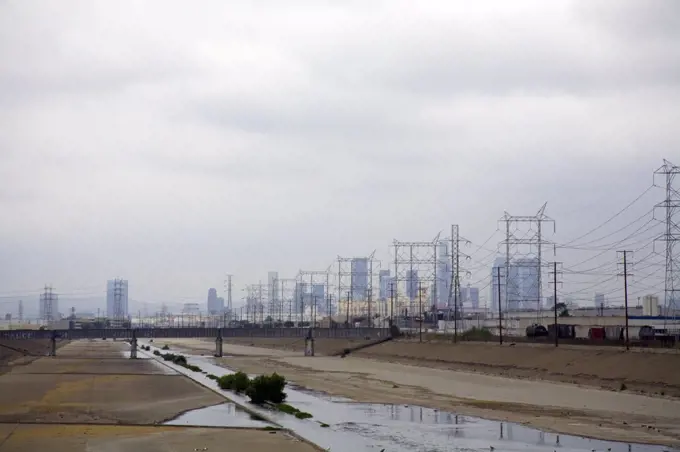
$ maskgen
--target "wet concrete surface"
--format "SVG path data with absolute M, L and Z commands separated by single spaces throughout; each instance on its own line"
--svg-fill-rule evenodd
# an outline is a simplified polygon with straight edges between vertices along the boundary
M 226 403 L 190 411 L 181 415 L 174 419 L 164 423 L 164 425 L 187 426 L 210 427 L 232 427 L 257 428 L 274 427 L 271 423 L 267 422 L 262 418 L 247 412 L 234 403 Z
M 221 391 L 236 402 L 244 405 L 317 445 L 332 451 L 423 451 L 540 451 L 559 450 L 563 452 L 598 451 L 621 452 L 680 452 L 680 450 L 666 447 L 596 440 L 574 436 L 546 433 L 516 424 L 504 423 L 442 412 L 422 407 L 351 403 L 347 399 L 335 398 L 291 385 L 286 389 L 288 403 L 301 410 L 313 414 L 313 419 L 300 420 L 290 415 L 250 405 L 246 398 L 226 391 Z M 215 364 L 213 359 L 209 357 L 185 354 L 191 363 L 198 365 L 204 370 L 219 376 L 234 372 Z M 206 377 L 176 366 L 178 370 L 198 382 L 219 392 L 216 383 Z

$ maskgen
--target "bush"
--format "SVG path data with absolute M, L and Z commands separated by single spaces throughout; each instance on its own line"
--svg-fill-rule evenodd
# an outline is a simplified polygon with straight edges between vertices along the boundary
M 234 391 L 238 393 L 244 392 L 248 389 L 251 384 L 251 380 L 249 379 L 248 375 L 242 372 L 237 372 L 234 374 L 224 375 L 217 380 L 219 385 L 221 389 L 230 390 Z
M 161 355 L 160 351 L 156 350 L 154 350 L 153 353 L 154 355 L 159 356 Z
M 218 377 L 216 375 L 212 374 L 208 374 L 207 377 L 208 378 L 212 380 L 218 380 Z
M 250 398 L 252 403 L 257 404 L 262 404 L 266 402 L 270 402 L 276 404 L 280 404 L 286 399 L 286 395 L 283 391 L 286 384 L 285 378 L 275 373 L 269 376 L 263 375 L 257 377 L 252 380 L 250 385 L 246 391 L 246 395 Z
M 202 369 L 199 367 L 195 365 L 193 365 L 187 364 L 185 367 L 195 372 L 202 372 Z
M 169 350 L 169 346 L 167 344 L 163 346 L 162 349 L 163 350 Z
M 493 335 L 491 331 L 487 328 L 483 327 L 479 328 L 477 327 L 473 327 L 469 330 L 464 332 L 460 335 L 461 339 L 466 340 L 480 340 L 487 341 L 492 339 Z
M 174 355 L 173 359 L 172 357 L 172 362 L 175 364 L 181 365 L 186 367 L 187 365 L 187 361 L 185 356 L 181 355 Z

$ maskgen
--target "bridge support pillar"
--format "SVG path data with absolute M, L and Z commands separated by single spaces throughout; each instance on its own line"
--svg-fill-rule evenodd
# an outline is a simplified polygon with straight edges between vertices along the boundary
M 305 339 L 305 356 L 309 356 L 313 357 L 314 355 L 314 343 L 313 330 L 310 328 L 307 335 Z
M 47 356 L 56 357 L 56 343 L 57 333 L 54 329 L 51 334 L 49 355 Z
M 132 329 L 132 337 L 130 343 L 131 343 L 130 358 L 131 359 L 136 359 L 137 357 L 137 351 L 138 343 L 136 335 L 136 330 Z
M 218 329 L 217 337 L 215 343 L 216 348 L 215 349 L 215 357 L 222 357 L 223 355 L 223 343 L 222 330 Z

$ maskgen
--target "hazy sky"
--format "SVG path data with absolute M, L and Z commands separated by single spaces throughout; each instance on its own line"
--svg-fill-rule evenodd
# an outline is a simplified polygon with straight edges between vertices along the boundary
M 547 214 L 557 221 L 557 233 L 546 238 L 563 244 L 589 231 L 647 190 L 663 158 L 680 163 L 680 1 L 574 1 L 265 1 L 46 1 L 0 0 L 0 213 L 0 304 L 24 293 L 31 304 L 42 284 L 52 283 L 68 304 L 69 295 L 104 297 L 105 281 L 118 276 L 130 280 L 130 298 L 147 302 L 204 300 L 209 287 L 221 287 L 225 272 L 233 273 L 237 287 L 266 278 L 269 269 L 291 278 L 301 269 L 325 269 L 338 256 L 376 254 L 388 264 L 391 240 L 429 240 L 455 222 L 471 244 L 466 250 L 471 254 L 491 236 L 485 247 L 492 251 L 503 238 L 500 232 L 492 236 L 504 211 L 530 216 L 547 200 Z M 586 242 L 622 228 L 663 199 L 663 192 L 655 188 L 612 223 L 581 240 Z M 467 281 L 484 288 L 493 256 L 482 249 L 466 264 L 474 270 Z M 598 254 L 587 250 L 558 250 L 557 257 L 566 267 Z M 583 281 L 566 277 L 562 290 L 590 300 L 595 289 L 579 288 Z M 592 260 L 593 267 L 617 260 L 614 250 Z M 621 239 L 643 224 L 643 220 L 616 236 Z M 616 275 L 615 263 L 601 273 Z M 590 246 L 614 242 L 611 236 Z M 660 228 L 630 241 L 653 236 Z

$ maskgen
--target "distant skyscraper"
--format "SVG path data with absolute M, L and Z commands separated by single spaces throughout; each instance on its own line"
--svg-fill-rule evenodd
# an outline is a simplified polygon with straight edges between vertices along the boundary
M 538 309 L 540 300 L 538 259 L 534 258 L 520 258 L 510 262 L 510 266 L 507 273 L 507 310 L 514 311 L 524 309 Z
M 327 304 L 325 298 L 325 284 L 313 284 L 311 291 L 311 299 L 312 305 L 316 305 L 317 313 L 325 313 Z
M 294 312 L 298 314 L 302 312 L 302 309 L 308 307 L 308 301 L 309 297 L 307 293 L 307 283 L 301 282 L 296 282 L 295 286 L 294 295 L 294 305 L 295 307 Z
M 128 280 L 115 279 L 107 281 L 107 317 L 112 321 L 120 322 L 128 318 Z
M 393 279 L 390 275 L 390 270 L 380 270 L 379 275 L 379 299 L 383 300 L 387 300 L 390 296 L 390 285 Z
M 465 303 L 470 305 L 474 309 L 479 309 L 479 288 L 471 287 L 461 287 L 460 304 Z
M 412 301 L 418 299 L 419 279 L 417 270 L 406 270 L 406 294 L 408 298 Z
M 594 299 L 594 304 L 595 308 L 602 309 L 605 305 L 605 295 L 603 294 L 595 294 Z
M 221 315 L 224 311 L 224 299 L 217 296 L 217 292 L 215 288 L 210 288 L 208 293 L 207 304 L 207 310 L 209 314 L 214 315 Z
M 351 282 L 352 300 L 363 300 L 367 298 L 367 291 L 369 287 L 369 258 L 355 258 L 351 260 Z
M 451 287 L 452 268 L 450 259 L 448 243 L 444 242 L 437 245 L 437 256 L 435 274 L 436 272 L 436 288 L 437 304 L 439 308 L 447 307 L 450 302 L 452 307 L 454 302 L 453 296 L 449 299 L 449 295 L 453 295 L 450 291 Z M 459 305 L 461 301 L 459 300 Z

